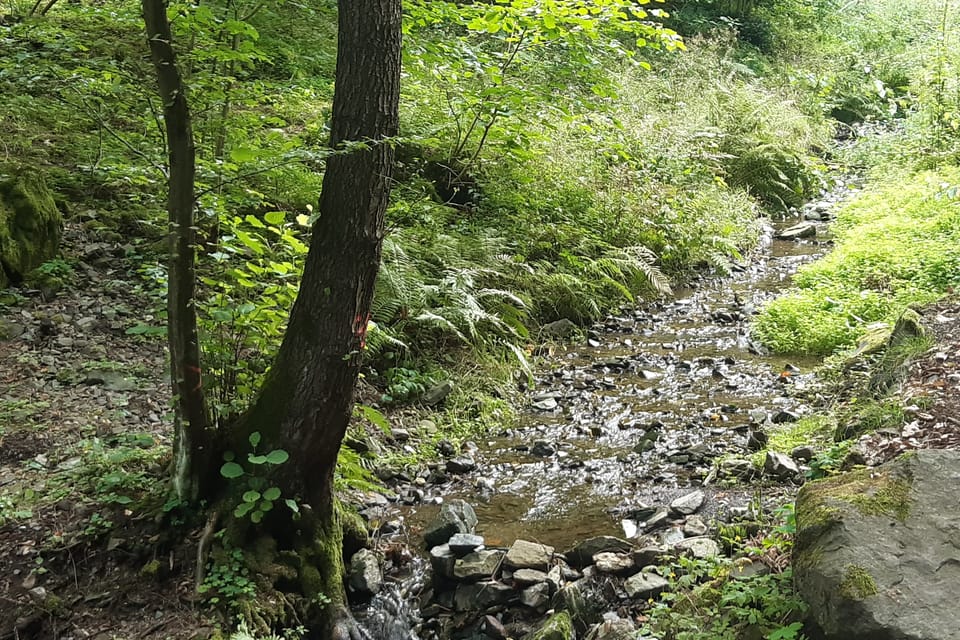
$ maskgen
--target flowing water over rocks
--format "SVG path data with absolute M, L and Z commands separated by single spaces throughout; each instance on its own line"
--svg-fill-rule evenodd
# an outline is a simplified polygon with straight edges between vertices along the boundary
M 607 318 L 572 345 L 558 348 L 539 370 L 521 424 L 449 456 L 444 469 L 434 469 L 432 481 L 399 485 L 399 502 L 413 507 L 384 506 L 384 521 L 401 516 L 412 540 L 422 540 L 424 526 L 441 510 L 437 504 L 459 498 L 474 506 L 478 522 L 476 529 L 486 547 L 508 548 L 518 540 L 531 540 L 563 550 L 594 536 L 613 536 L 632 540 L 657 529 L 664 519 L 698 513 L 671 531 L 679 540 L 667 540 L 668 533 L 658 533 L 657 543 L 672 546 L 687 536 L 688 546 L 702 551 L 707 545 L 705 520 L 725 519 L 748 503 L 755 490 L 747 486 L 717 485 L 718 475 L 745 479 L 759 472 L 746 460 L 752 449 L 762 448 L 762 426 L 794 421 L 811 410 L 802 398 L 817 362 L 766 355 L 749 334 L 749 320 L 759 306 L 782 290 L 798 267 L 824 254 L 828 244 L 826 224 L 832 206 L 853 187 L 847 184 L 804 208 L 805 222 L 783 222 L 767 227 L 758 257 L 726 277 L 704 280 L 697 288 L 678 292 L 674 299 L 654 303 Z M 399 622 L 388 612 L 420 608 L 414 600 L 422 575 L 415 569 L 416 580 L 389 584 L 367 613 L 377 619 L 368 625 L 375 639 L 396 640 L 447 636 L 437 632 L 417 636 L 410 625 Z M 767 472 L 787 482 L 796 477 L 796 463 L 787 456 L 768 460 Z M 638 557 L 612 554 L 599 559 L 614 574 Z M 498 558 L 477 556 L 471 562 L 498 564 Z M 451 564 L 464 554 L 443 552 Z M 449 609 L 462 608 L 453 600 Z

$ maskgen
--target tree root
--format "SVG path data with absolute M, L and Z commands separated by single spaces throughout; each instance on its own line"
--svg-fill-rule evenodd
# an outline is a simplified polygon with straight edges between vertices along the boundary
M 218 508 L 211 513 L 198 543 L 195 579 L 195 589 L 199 593 L 205 578 L 206 562 L 210 544 L 218 522 L 220 518 L 220 509 Z
M 371 636 L 359 626 L 348 609 L 344 606 L 339 606 L 331 613 L 330 632 L 329 636 L 330 640 L 373 640 Z

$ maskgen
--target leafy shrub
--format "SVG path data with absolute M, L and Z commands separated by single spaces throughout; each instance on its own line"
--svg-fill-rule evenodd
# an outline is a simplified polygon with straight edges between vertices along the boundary
M 909 304 L 932 301 L 960 284 L 960 212 L 954 186 L 960 179 L 960 169 L 945 169 L 941 171 L 898 176 L 865 191 L 842 209 L 835 227 L 837 247 L 826 257 L 802 268 L 795 278 L 795 289 L 766 306 L 757 320 L 755 330 L 761 340 L 777 352 L 796 352 L 824 355 L 853 344 L 873 321 L 893 322 Z

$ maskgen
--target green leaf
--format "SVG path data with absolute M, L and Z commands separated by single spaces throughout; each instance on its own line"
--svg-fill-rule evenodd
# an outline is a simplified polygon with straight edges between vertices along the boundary
M 289 459 L 289 455 L 286 451 L 281 449 L 277 449 L 272 451 L 268 453 L 266 457 L 266 461 L 271 464 L 277 465 L 281 464 L 285 462 Z
M 248 460 L 251 464 L 260 465 L 264 464 L 268 462 L 268 458 L 266 456 L 249 454 Z
M 248 491 L 243 494 L 242 498 L 244 502 L 250 503 L 254 503 L 261 498 L 261 494 L 256 491 Z
M 259 508 L 261 511 L 266 512 L 270 511 L 273 507 L 273 501 L 262 500 L 260 503 Z
M 261 440 L 261 434 L 258 432 L 252 432 L 249 437 L 249 441 L 252 447 L 256 448 L 259 444 Z
M 274 225 L 278 225 L 282 224 L 285 220 L 285 214 L 281 211 L 272 211 L 264 214 L 264 220 L 269 224 Z
M 388 419 L 384 414 L 370 406 L 363 404 L 357 405 L 357 409 L 363 417 L 386 434 L 389 435 L 391 432 L 391 426 Z
M 224 478 L 233 479 L 244 475 L 244 471 L 242 467 L 235 462 L 227 462 L 220 468 L 220 473 Z
M 251 514 L 250 518 L 253 523 L 258 523 L 262 520 L 264 513 L 258 509 Z
M 285 499 L 284 501 L 288 508 L 295 513 L 299 513 L 299 506 L 295 500 L 291 499 Z
M 233 161 L 238 163 L 249 162 L 258 158 L 258 150 L 246 147 L 238 147 L 230 151 L 230 156 Z
M 272 487 L 263 492 L 263 496 L 264 500 L 273 501 L 279 498 L 281 494 L 281 490 L 277 487 Z
M 255 504 L 253 503 L 244 502 L 237 506 L 234 511 L 234 516 L 238 518 L 242 518 L 252 510 Z

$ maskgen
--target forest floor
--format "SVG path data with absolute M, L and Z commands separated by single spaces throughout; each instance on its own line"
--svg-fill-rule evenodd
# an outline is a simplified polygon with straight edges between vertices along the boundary
M 64 257 L 77 266 L 68 287 L 50 296 L 28 290 L 0 305 L 0 640 L 34 638 L 95 639 L 206 638 L 215 632 L 209 610 L 196 593 L 195 577 L 198 531 L 169 526 L 164 518 L 165 484 L 162 480 L 172 449 L 168 386 L 163 340 L 125 333 L 132 325 L 149 320 L 150 301 L 123 257 L 128 249 L 101 242 L 70 226 L 64 241 Z M 935 338 L 935 346 L 912 364 L 900 391 L 908 403 L 908 420 L 900 433 L 887 431 L 866 436 L 860 441 L 872 464 L 912 448 L 952 448 L 960 445 L 960 302 L 948 301 L 922 309 L 923 320 Z

